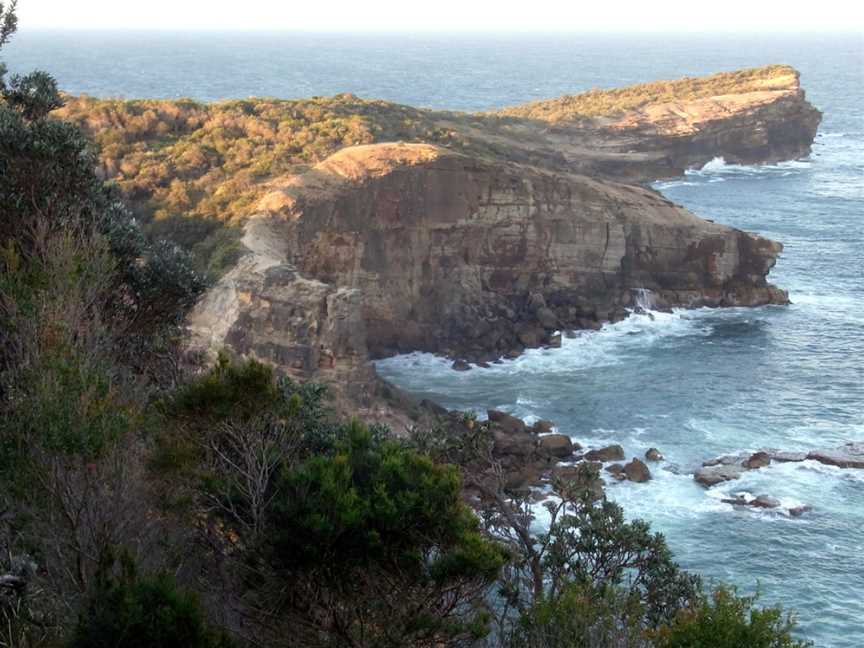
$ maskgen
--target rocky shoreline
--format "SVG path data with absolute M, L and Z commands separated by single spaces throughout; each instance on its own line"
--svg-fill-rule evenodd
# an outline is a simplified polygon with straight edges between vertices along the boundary
M 510 494 L 544 499 L 546 488 L 558 480 L 567 480 L 577 475 L 586 467 L 596 475 L 590 487 L 596 496 L 601 496 L 609 484 L 622 481 L 642 483 L 652 480 L 651 465 L 658 465 L 666 460 L 657 448 L 647 448 L 642 459 L 634 456 L 627 462 L 624 448 L 616 444 L 585 449 L 568 435 L 560 433 L 551 421 L 539 420 L 530 425 L 521 419 L 499 410 L 488 410 L 485 424 L 492 440 L 491 455 L 501 471 L 502 485 Z M 706 460 L 693 473 L 694 481 L 708 489 L 737 480 L 747 472 L 764 469 L 773 464 L 811 461 L 843 469 L 864 469 L 864 442 L 851 442 L 835 448 L 798 452 L 769 449 L 722 456 Z M 792 517 L 799 517 L 813 510 L 807 503 L 784 507 L 780 500 L 772 495 L 740 492 L 718 500 L 739 509 L 781 511 Z M 459 411 L 448 411 L 427 401 L 423 403 L 439 422 L 460 438 L 467 438 L 476 433 L 474 420 Z
M 473 145 L 460 147 L 421 142 L 390 142 L 344 148 L 305 172 L 272 181 L 243 230 L 244 257 L 204 297 L 188 319 L 192 350 L 210 357 L 223 347 L 270 363 L 294 378 L 328 383 L 340 410 L 403 428 L 417 412 L 406 411 L 404 397 L 376 376 L 372 360 L 400 353 L 425 350 L 452 358 L 455 370 L 516 356 L 529 348 L 560 345 L 561 332 L 596 329 L 627 317 L 649 293 L 654 308 L 788 304 L 788 294 L 766 281 L 783 245 L 700 218 L 638 183 L 676 174 L 719 155 L 740 162 L 761 162 L 807 155 L 821 116 L 806 100 L 793 70 L 781 67 L 768 69 L 757 87 L 726 95 L 645 105 L 616 117 L 566 120 L 545 124 L 535 119 L 476 116 L 467 127 L 464 118 L 448 123 Z

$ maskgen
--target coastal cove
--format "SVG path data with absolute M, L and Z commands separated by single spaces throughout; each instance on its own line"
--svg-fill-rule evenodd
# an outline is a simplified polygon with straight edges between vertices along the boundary
M 230 204 L 260 218 L 245 221 L 242 241 L 249 251 L 201 302 L 190 320 L 197 348 L 208 352 L 225 345 L 276 364 L 289 375 L 344 386 L 339 403 L 378 405 L 382 377 L 417 399 L 464 411 L 501 410 L 529 421 L 548 420 L 583 448 L 623 445 L 625 461 L 658 447 L 666 459 L 650 465 L 652 480 L 643 484 L 606 478 L 608 496 L 665 535 L 681 566 L 752 592 L 758 580 L 763 602 L 797 609 L 800 635 L 826 648 L 857 648 L 864 643 L 864 472 L 811 461 L 772 464 L 706 490 L 692 478 L 704 460 L 767 448 L 802 453 L 864 440 L 864 163 L 864 96 L 861 83 L 864 50 L 859 36 L 559 36 L 392 36 L 200 34 L 50 35 L 24 32 L 7 51 L 10 70 L 51 67 L 63 89 L 74 95 L 191 98 L 204 101 L 254 96 L 301 97 L 351 92 L 336 101 L 352 110 L 373 98 L 444 110 L 488 111 L 590 89 L 779 63 L 798 69 L 808 105 L 782 74 L 783 101 L 732 108 L 726 129 L 686 135 L 690 153 L 649 132 L 667 114 L 640 123 L 598 127 L 585 152 L 569 127 L 549 126 L 529 107 L 517 108 L 516 127 L 486 130 L 485 117 L 436 115 L 431 127 L 410 108 L 369 108 L 385 130 L 349 148 L 325 151 L 283 176 L 265 177 L 253 196 Z M 459 299 L 467 305 L 452 328 L 434 328 L 453 291 L 419 289 L 440 257 L 419 258 L 415 252 L 434 238 L 403 236 L 403 225 L 428 212 L 448 227 L 432 228 L 439 250 L 465 240 L 466 252 L 454 264 L 494 270 L 461 275 Z M 581 291 L 610 297 L 583 304 L 570 295 L 547 291 L 540 280 L 516 300 L 475 285 L 517 285 L 523 278 L 504 270 L 521 262 L 526 240 L 561 243 L 550 270 L 541 255 L 530 256 L 531 272 L 552 282 L 571 278 Z M 532 227 L 522 226 L 522 243 L 488 250 L 477 232 L 509 209 Z M 515 302 L 543 326 L 466 330 L 491 314 L 503 321 Z M 87 98 L 74 100 L 68 115 L 97 134 L 109 122 Z M 178 142 L 159 138 L 143 143 L 145 159 L 157 159 Z M 781 506 L 767 510 L 733 504 L 742 495 L 775 498 Z M 466 205 L 476 222 L 460 229 L 447 220 Z M 168 200 L 140 190 L 138 208 L 150 210 Z M 120 155 L 102 161 L 105 177 L 125 168 Z M 750 146 L 767 123 L 772 146 Z M 418 137 L 384 138 L 393 123 Z M 70 37 L 81 39 L 69 57 L 57 54 Z M 374 264 L 382 258 L 400 261 L 391 274 Z M 131 197 L 141 188 L 142 172 L 125 188 Z M 371 228 L 363 213 L 381 217 Z M 614 218 L 592 230 L 614 208 Z
M 770 277 L 789 292 L 792 305 L 744 309 L 706 309 L 636 314 L 622 322 L 564 339 L 560 349 L 534 350 L 490 368 L 456 372 L 446 360 L 419 353 L 378 362 L 379 373 L 410 392 L 457 410 L 503 409 L 527 420 L 548 419 L 585 448 L 622 444 L 627 460 L 657 446 L 667 462 L 650 465 L 653 479 L 646 484 L 608 481 L 607 495 L 622 504 L 629 517 L 642 517 L 666 534 L 681 563 L 712 578 L 732 581 L 748 592 L 760 588 L 764 600 L 798 608 L 801 633 L 819 646 L 853 648 L 862 643 L 862 570 L 858 557 L 864 548 L 864 471 L 835 468 L 813 462 L 776 464 L 707 490 L 693 481 L 693 473 L 704 461 L 719 455 L 768 448 L 803 451 L 864 439 L 861 409 L 864 398 L 864 348 L 862 344 L 864 293 L 861 286 L 864 194 L 860 150 L 864 142 L 860 106 L 831 93 L 832 81 L 824 79 L 822 103 L 818 76 L 808 79 L 808 95 L 826 114 L 810 159 L 763 166 L 735 166 L 716 160 L 680 178 L 654 184 L 666 196 L 701 215 L 782 241 L 786 247 Z M 743 493 L 776 497 L 783 507 L 810 506 L 814 509 L 798 519 L 783 511 L 742 508 L 721 501 Z

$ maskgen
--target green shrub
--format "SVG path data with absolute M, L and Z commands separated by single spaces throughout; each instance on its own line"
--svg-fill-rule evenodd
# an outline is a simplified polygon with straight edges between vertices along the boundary
M 535 602 L 531 609 L 522 615 L 513 633 L 506 641 L 507 648 L 619 648 L 648 648 L 649 644 L 644 635 L 641 622 L 643 611 L 638 597 L 628 594 L 619 588 L 603 586 L 598 588 L 572 582 L 555 598 L 544 598 Z
M 94 593 L 80 617 L 72 638 L 67 644 L 68 648 L 197 648 L 230 648 L 231 644 L 224 634 L 210 630 L 205 623 L 197 598 L 180 590 L 171 576 L 165 575 L 139 577 L 128 564 L 118 578 L 102 575 Z
M 354 423 L 332 456 L 314 457 L 284 475 L 272 508 L 262 554 L 273 568 L 279 582 L 291 583 L 293 591 L 286 598 L 285 611 L 330 639 L 328 645 L 385 646 L 424 646 L 449 645 L 456 638 L 483 636 L 489 616 L 477 604 L 477 599 L 492 585 L 506 559 L 504 550 L 481 535 L 476 517 L 461 500 L 459 476 L 453 467 L 439 465 L 395 442 L 377 439 L 364 426 Z
M 658 648 L 758 648 L 804 648 L 813 644 L 793 639 L 794 618 L 784 615 L 779 607 L 755 608 L 756 597 L 738 596 L 733 588 L 719 587 L 699 605 L 680 612 L 671 626 L 662 628 L 656 633 L 655 643 Z

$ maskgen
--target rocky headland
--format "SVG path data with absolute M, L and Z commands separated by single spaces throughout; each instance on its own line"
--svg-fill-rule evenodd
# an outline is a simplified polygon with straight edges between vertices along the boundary
M 240 257 L 203 298 L 189 318 L 193 349 L 212 354 L 224 347 L 271 363 L 295 378 L 329 383 L 346 410 L 397 422 L 406 404 L 386 401 L 395 391 L 376 378 L 372 360 L 397 353 L 424 350 L 471 362 L 488 362 L 536 346 L 560 344 L 559 331 L 594 328 L 627 316 L 638 295 L 649 293 L 658 307 L 747 306 L 788 303 L 787 293 L 767 282 L 782 244 L 700 218 L 647 187 L 648 182 L 675 175 L 719 157 L 734 163 L 772 162 L 808 155 L 821 115 L 805 98 L 796 71 L 785 65 L 578 95 L 482 115 L 424 111 L 341 95 L 335 105 L 372 124 L 356 145 L 322 147 L 318 161 L 279 173 L 245 175 Z M 105 158 L 103 174 L 120 177 L 120 186 L 157 204 L 166 193 L 143 184 L 140 158 Z M 82 100 L 65 110 L 92 131 L 111 127 L 106 107 Z M 181 139 L 208 127 L 208 107 L 195 107 L 196 123 L 185 117 L 194 109 L 178 107 L 175 121 Z M 150 156 L 174 156 L 165 144 L 149 147 Z M 227 171 L 208 167 L 200 178 L 223 178 Z M 197 211 L 212 205 L 189 191 Z M 172 161 L 175 165 L 190 157 L 188 148 Z M 411 127 L 395 128 L 396 116 Z M 208 165 L 205 154 L 195 164 Z

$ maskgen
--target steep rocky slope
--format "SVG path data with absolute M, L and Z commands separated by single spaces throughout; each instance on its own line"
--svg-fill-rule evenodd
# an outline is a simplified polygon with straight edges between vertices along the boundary
M 821 116 L 805 99 L 794 69 L 775 67 L 538 102 L 487 116 L 417 111 L 407 141 L 380 141 L 396 131 L 382 125 L 360 145 L 336 146 L 314 166 L 293 167 L 285 174 L 245 175 L 247 208 L 241 260 L 209 292 L 190 317 L 193 348 L 211 353 L 224 346 L 272 362 L 295 377 L 329 382 L 349 408 L 386 415 L 370 358 L 412 350 L 426 350 L 481 362 L 521 352 L 524 348 L 558 343 L 557 331 L 601 326 L 602 322 L 623 318 L 639 296 L 649 294 L 659 306 L 750 306 L 787 303 L 787 294 L 765 280 L 782 247 L 779 243 L 698 218 L 640 183 L 677 174 L 720 155 L 730 162 L 757 163 L 807 155 Z M 408 108 L 357 101 L 365 106 L 357 113 L 381 123 Z

